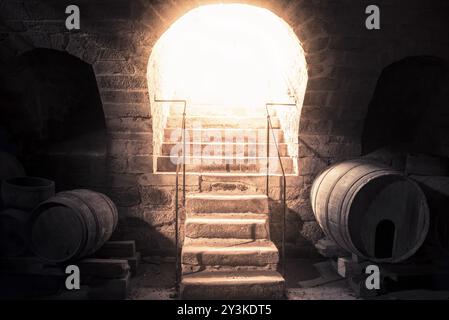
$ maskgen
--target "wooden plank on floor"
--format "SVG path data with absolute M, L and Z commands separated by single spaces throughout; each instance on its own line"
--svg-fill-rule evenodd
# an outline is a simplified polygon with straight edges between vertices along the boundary
M 102 259 L 91 258 L 87 259 L 84 259 L 78 262 L 77 264 L 80 269 L 81 277 L 90 276 L 102 278 L 121 278 L 125 276 L 129 271 L 130 267 L 126 259 Z
M 137 275 L 137 271 L 141 261 L 141 256 L 140 252 L 136 252 L 136 255 L 132 257 L 124 257 L 119 259 L 127 260 L 130 267 L 132 277 Z
M 135 256 L 136 252 L 135 241 L 132 240 L 128 241 L 107 241 L 92 257 L 99 258 L 114 258 L 112 257 L 118 258 L 131 257 Z

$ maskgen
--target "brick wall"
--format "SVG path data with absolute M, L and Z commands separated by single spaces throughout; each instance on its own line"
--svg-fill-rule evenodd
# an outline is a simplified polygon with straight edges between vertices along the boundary
M 68 32 L 65 28 L 65 7 L 73 1 L 57 0 L 0 0 L 0 61 L 5 64 L 10 58 L 36 47 L 51 48 L 67 52 L 93 65 L 104 110 L 108 134 L 108 175 L 105 190 L 119 206 L 122 223 L 118 231 L 119 236 L 130 234 L 137 239 L 145 254 L 171 254 L 173 247 L 173 181 L 158 181 L 154 175 L 152 162 L 154 130 L 147 81 L 147 63 L 153 45 L 172 22 L 194 7 L 215 1 L 172 0 L 168 1 L 120 0 L 76 1 L 82 11 L 81 30 Z M 291 254 L 305 255 L 310 253 L 310 243 L 321 236 L 318 226 L 313 217 L 308 200 L 310 187 L 315 175 L 327 165 L 338 160 L 360 155 L 360 137 L 367 108 L 380 73 L 386 66 L 407 56 L 431 55 L 445 59 L 449 59 L 449 47 L 447 38 L 449 1 L 379 0 L 375 3 L 381 7 L 381 31 L 368 31 L 365 27 L 365 8 L 369 3 L 365 1 L 333 0 L 301 0 L 297 1 L 277 0 L 250 0 L 243 2 L 267 8 L 285 20 L 295 31 L 304 48 L 309 78 L 299 124 L 298 177 L 289 180 L 288 202 L 290 207 L 287 239 Z

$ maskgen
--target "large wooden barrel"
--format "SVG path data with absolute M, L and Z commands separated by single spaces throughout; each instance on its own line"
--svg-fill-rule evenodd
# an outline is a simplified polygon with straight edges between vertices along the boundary
M 32 210 L 40 203 L 55 195 L 55 183 L 52 181 L 47 179 L 36 177 L 16 177 L 4 180 L 3 179 L 2 186 L 2 190 L 1 190 L 3 202 L 5 207 L 14 208 L 24 210 Z
M 41 204 L 33 211 L 31 225 L 31 249 L 38 256 L 50 262 L 62 262 L 77 259 L 92 254 L 102 246 L 111 236 L 117 224 L 118 216 L 117 208 L 111 200 L 103 194 L 88 190 L 80 189 L 59 193 Z
M 429 226 L 429 212 L 425 196 L 419 187 L 412 181 L 399 172 L 374 162 L 359 159 L 339 163 L 328 168 L 315 179 L 311 191 L 311 204 L 316 218 L 327 237 L 333 240 L 342 248 L 359 256 L 377 262 L 388 262 L 393 263 L 403 261 L 415 253 L 425 240 Z
M 5 257 L 14 257 L 22 255 L 27 251 L 28 245 L 28 224 L 30 216 L 30 213 L 25 211 L 14 209 L 6 209 L 0 213 L 0 256 Z

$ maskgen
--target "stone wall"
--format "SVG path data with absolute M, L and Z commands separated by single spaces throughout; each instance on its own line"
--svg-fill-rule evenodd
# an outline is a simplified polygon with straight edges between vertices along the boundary
M 194 7 L 215 1 L 167 0 L 81 0 L 77 2 L 81 10 L 81 31 L 69 31 L 65 29 L 65 7 L 73 2 L 64 0 L 0 0 L 0 60 L 3 64 L 19 54 L 37 47 L 66 51 L 92 65 L 94 69 L 105 115 L 108 134 L 108 176 L 104 188 L 118 205 L 122 222 L 116 236 L 134 236 L 145 254 L 172 254 L 174 234 L 173 225 L 173 195 L 174 181 L 161 181 L 152 172 L 153 138 L 154 132 L 146 74 L 148 60 L 153 45 L 172 22 Z M 287 237 L 289 251 L 292 255 L 305 256 L 311 254 L 310 243 L 322 236 L 313 216 L 308 199 L 311 184 L 315 175 L 330 163 L 360 155 L 360 137 L 367 108 L 380 73 L 386 66 L 407 56 L 428 55 L 449 59 L 449 48 L 447 35 L 449 2 L 442 0 L 429 1 L 411 0 L 405 1 L 381 0 L 375 1 L 381 10 L 381 31 L 368 31 L 365 27 L 365 8 L 369 3 L 362 1 L 336 0 L 250 0 L 242 2 L 267 8 L 285 20 L 295 31 L 304 48 L 309 77 L 299 124 L 298 176 L 289 179 L 288 200 L 289 207 Z M 193 180 L 189 188 L 196 188 Z

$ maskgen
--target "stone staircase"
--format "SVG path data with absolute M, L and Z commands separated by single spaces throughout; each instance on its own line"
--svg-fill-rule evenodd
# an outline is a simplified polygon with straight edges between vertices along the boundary
M 181 255 L 182 270 L 181 295 L 182 299 L 282 299 L 284 295 L 284 278 L 277 271 L 279 260 L 279 251 L 270 239 L 269 224 L 269 205 L 264 183 L 266 174 L 266 117 L 209 117 L 193 116 L 186 120 L 187 136 L 187 150 L 203 150 L 208 147 L 220 147 L 222 152 L 209 157 L 188 155 L 186 169 L 189 174 L 201 174 L 200 192 L 187 194 L 186 201 L 185 237 Z M 157 167 L 159 172 L 174 172 L 177 168 L 170 158 L 171 151 L 180 140 L 180 136 L 173 138 L 173 131 L 180 128 L 181 118 L 176 114 L 169 117 L 165 131 L 161 154 L 157 160 Z M 277 118 L 273 115 L 273 123 L 283 162 L 288 173 L 293 172 L 293 165 L 286 146 L 283 142 L 283 133 Z M 279 173 L 278 157 L 270 157 L 270 167 L 274 167 L 272 172 Z M 209 133 L 222 135 L 223 140 L 212 141 L 207 138 Z M 224 140 L 226 133 L 238 137 L 237 141 Z M 225 152 L 225 148 L 232 148 L 231 154 Z M 270 148 L 275 148 L 272 139 Z M 253 154 L 256 147 L 257 153 Z

